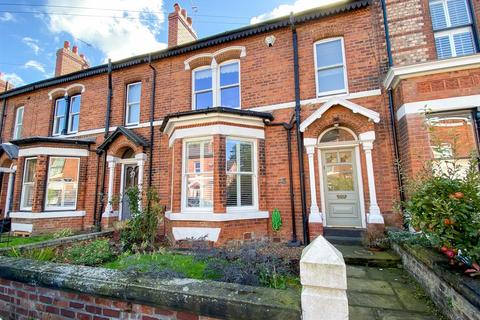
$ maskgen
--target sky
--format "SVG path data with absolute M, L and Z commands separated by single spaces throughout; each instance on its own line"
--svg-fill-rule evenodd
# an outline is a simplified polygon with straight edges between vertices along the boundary
M 241 1 L 215 0 L 40 0 L 0 0 L 0 69 L 3 79 L 13 83 L 16 87 L 44 79 L 53 77 L 57 49 L 61 48 L 65 40 L 69 41 L 71 46 L 77 45 L 80 53 L 85 54 L 91 66 L 103 64 L 110 58 L 114 61 L 136 55 L 166 48 L 168 15 L 173 9 L 173 4 L 177 1 L 193 20 L 193 27 L 200 38 L 288 14 L 330 4 L 340 0 L 245 0 Z

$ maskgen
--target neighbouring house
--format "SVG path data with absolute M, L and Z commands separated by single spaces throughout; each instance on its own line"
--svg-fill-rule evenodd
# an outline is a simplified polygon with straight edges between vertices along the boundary
M 425 159 L 437 158 L 439 162 L 450 156 L 452 130 L 461 135 L 462 156 L 478 149 L 477 108 L 480 104 L 480 61 L 478 33 L 480 0 L 358 0 L 332 5 L 198 39 L 186 11 L 177 4 L 169 16 L 168 49 L 93 67 L 67 43 L 57 53 L 56 77 L 0 93 L 2 109 L 0 167 L 2 174 L 0 200 L 2 215 L 11 217 L 13 230 L 42 233 L 64 228 L 84 230 L 98 224 L 108 228 L 115 221 L 128 219 L 131 215 L 124 194 L 129 187 L 155 188 L 166 208 L 163 231 L 173 241 L 202 238 L 220 245 L 233 241 L 260 240 L 305 242 L 327 230 L 364 229 L 371 225 L 401 224 L 393 212 L 393 203 L 402 197 L 397 162 L 409 176 L 415 176 Z M 434 112 L 428 120 L 445 133 L 433 141 L 424 125 L 424 107 Z M 271 218 L 274 209 L 279 209 L 283 224 L 279 231 L 272 231 Z

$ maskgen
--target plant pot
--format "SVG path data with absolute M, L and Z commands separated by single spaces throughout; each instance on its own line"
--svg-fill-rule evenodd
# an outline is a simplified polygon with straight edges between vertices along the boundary
M 377 247 L 367 247 L 368 250 L 374 252 L 381 252 L 385 250 L 385 249 Z

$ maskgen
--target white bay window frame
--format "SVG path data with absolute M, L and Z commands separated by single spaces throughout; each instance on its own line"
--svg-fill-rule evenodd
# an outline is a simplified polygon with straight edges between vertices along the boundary
M 317 97 L 327 96 L 331 95 L 342 94 L 349 94 L 348 83 L 348 76 L 346 59 L 344 39 L 343 37 L 335 37 L 331 38 L 324 39 L 317 41 L 313 44 L 314 52 L 315 77 L 316 93 Z M 319 67 L 317 59 L 317 45 L 326 43 L 331 42 L 338 41 L 339 39 L 341 43 L 342 55 L 342 63 Z M 319 91 L 319 85 L 318 72 L 324 70 L 335 69 L 335 68 L 343 67 L 343 71 L 344 87 L 343 89 L 327 91 Z
M 24 106 L 22 106 L 18 108 L 17 107 L 15 119 L 14 132 L 13 139 L 17 139 L 21 138 L 23 126 L 24 110 Z
M 228 206 L 226 203 L 225 205 L 227 209 L 227 213 L 231 213 L 251 211 L 258 211 L 258 178 L 257 143 L 256 139 L 241 138 L 241 137 L 230 136 L 226 138 L 226 146 L 229 141 L 246 142 L 252 144 L 252 172 L 241 172 L 243 171 L 228 172 L 228 158 L 225 159 L 226 163 L 225 167 L 226 171 L 226 175 L 236 175 L 237 177 L 236 184 L 237 182 L 237 206 Z M 252 175 L 252 202 L 253 202 L 251 206 L 241 206 L 241 189 L 240 185 L 241 181 L 238 177 L 242 175 Z M 240 163 L 240 144 L 238 144 L 236 152 L 237 158 L 236 160 L 239 165 Z M 225 145 L 226 152 L 227 150 Z
M 71 210 L 75 210 L 77 206 L 78 196 L 78 189 L 80 173 L 80 158 L 76 157 L 51 156 L 49 159 L 47 177 L 45 192 L 45 206 L 44 204 L 45 211 L 58 211 Z M 62 189 L 62 195 L 61 206 L 48 206 L 48 193 L 50 184 L 52 161 L 55 159 L 73 159 L 77 161 L 77 182 L 60 182 Z M 65 199 L 65 195 L 64 188 L 65 184 L 76 184 L 75 189 L 75 204 L 72 206 L 66 206 L 63 204 Z
M 26 201 L 25 197 L 26 193 L 25 194 L 26 189 L 25 186 L 31 186 L 33 190 L 32 189 L 32 193 L 34 193 L 35 179 L 35 175 L 34 173 L 33 180 L 34 181 L 25 181 L 27 169 L 28 169 L 28 163 L 31 161 L 35 161 L 35 169 L 34 171 L 36 172 L 37 159 L 36 157 L 32 157 L 30 158 L 25 158 L 24 163 L 24 167 L 22 181 L 21 201 L 20 202 L 20 210 L 25 211 L 30 211 L 32 210 L 32 206 L 27 206 L 25 205 Z
M 212 107 L 222 107 L 221 102 L 221 93 L 222 89 L 230 88 L 238 86 L 239 90 L 239 104 L 238 108 L 232 108 L 235 109 L 241 109 L 242 104 L 241 93 L 241 64 L 239 59 L 233 59 L 227 60 L 219 64 L 213 59 L 211 64 L 207 66 L 203 66 L 196 68 L 192 71 L 192 110 L 196 110 L 196 94 L 206 92 L 212 91 Z M 221 86 L 220 83 L 220 79 L 221 75 L 220 70 L 222 66 L 228 65 L 234 63 L 238 64 L 238 83 L 229 85 Z M 212 78 L 212 82 L 211 89 L 200 90 L 196 90 L 195 85 L 195 73 L 199 71 L 207 70 L 209 69 L 211 70 Z

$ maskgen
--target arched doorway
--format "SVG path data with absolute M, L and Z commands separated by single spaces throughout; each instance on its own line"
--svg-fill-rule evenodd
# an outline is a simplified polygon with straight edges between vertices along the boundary
M 347 128 L 337 126 L 328 129 L 319 136 L 317 147 L 319 148 L 320 188 L 322 195 L 322 210 L 325 214 L 325 225 L 331 227 L 337 227 L 360 228 L 365 226 L 364 219 L 364 204 L 358 139 L 354 132 Z
M 119 218 L 121 220 L 127 220 L 131 218 L 132 213 L 131 211 L 129 198 L 127 194 L 131 188 L 138 187 L 139 167 L 138 162 L 135 158 L 135 153 L 131 148 L 127 148 L 123 153 L 120 161 L 121 165 L 120 197 Z

